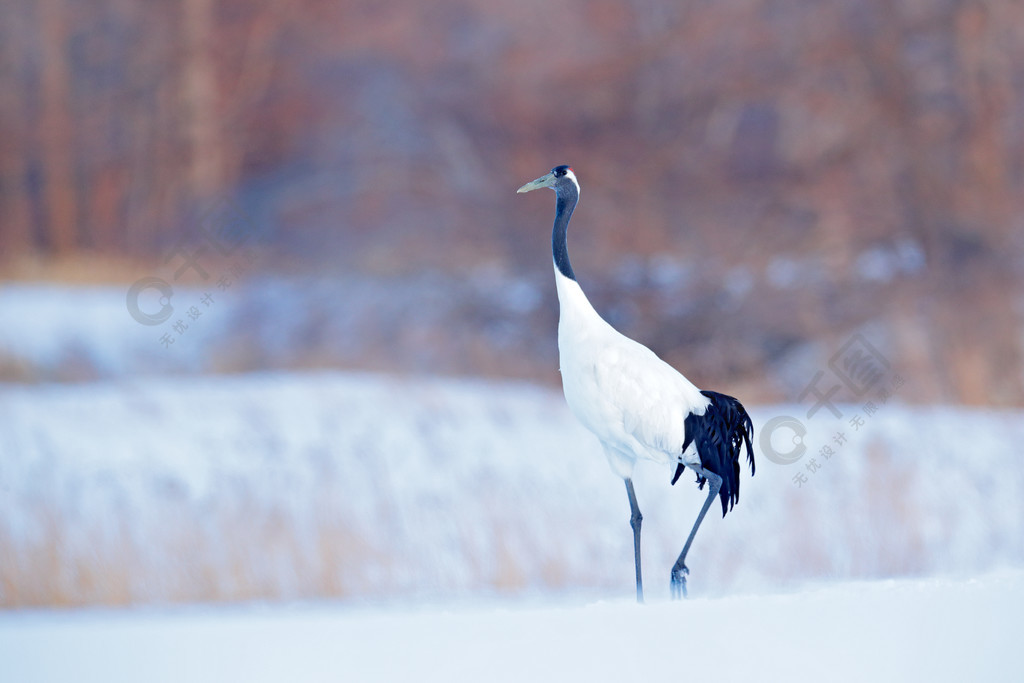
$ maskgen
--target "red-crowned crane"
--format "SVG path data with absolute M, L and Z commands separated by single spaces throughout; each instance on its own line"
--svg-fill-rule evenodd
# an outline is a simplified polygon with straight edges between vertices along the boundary
M 738 500 L 741 450 L 745 447 L 752 476 L 755 466 L 751 443 L 753 428 L 748 414 L 736 398 L 709 391 L 702 391 L 648 348 L 618 332 L 596 312 L 577 282 L 567 253 L 567 228 L 580 194 L 579 184 L 571 167 L 560 164 L 549 173 L 519 188 L 519 193 L 550 187 L 556 193 L 556 211 L 551 240 L 560 313 L 558 329 L 559 360 L 565 397 L 569 407 L 582 424 L 598 437 L 613 472 L 624 479 L 631 511 L 630 523 L 633 531 L 637 601 L 643 602 L 641 559 L 641 516 L 632 481 L 636 461 L 643 459 L 675 466 L 673 485 L 687 466 L 694 470 L 700 489 L 708 482 L 709 492 L 682 550 L 671 571 L 670 585 L 672 598 L 685 597 L 688 571 L 685 560 L 695 535 L 716 494 L 720 497 L 724 516 Z

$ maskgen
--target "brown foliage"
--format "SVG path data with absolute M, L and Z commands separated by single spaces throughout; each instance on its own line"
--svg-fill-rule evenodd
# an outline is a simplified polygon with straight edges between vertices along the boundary
M 178 3 L 47 0 L 8 7 L 0 31 L 2 59 L 0 178 L 0 248 L 8 260 L 30 252 L 156 254 L 190 231 L 190 210 L 211 197 L 230 196 L 259 218 L 269 250 L 304 270 L 342 269 L 384 276 L 411 270 L 462 274 L 480 265 L 545 278 L 547 204 L 515 200 L 514 187 L 559 162 L 573 163 L 586 187 L 571 244 L 582 277 L 604 311 L 703 382 L 755 384 L 764 396 L 781 393 L 758 377 L 811 338 L 832 349 L 856 327 L 871 322 L 885 329 L 889 353 L 924 387 L 919 398 L 1005 403 L 1024 400 L 1020 338 L 1024 153 L 1023 5 L 1015 1 L 772 0 L 515 3 L 451 0 L 428 4 L 309 0 L 184 0 Z

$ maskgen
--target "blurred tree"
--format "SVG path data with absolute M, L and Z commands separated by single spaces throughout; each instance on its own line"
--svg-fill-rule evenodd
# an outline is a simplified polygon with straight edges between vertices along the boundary
M 44 240 L 48 247 L 57 254 L 65 254 L 73 251 L 80 245 L 77 232 L 79 209 L 74 170 L 75 140 L 71 107 L 68 49 L 68 13 L 64 0 L 40 0 L 37 6 L 39 16 L 41 56 L 40 75 L 40 93 L 41 101 L 38 132 L 40 144 L 43 224 L 45 228 Z
M 867 323 L 883 327 L 931 396 L 974 401 L 1024 401 L 1020 297 L 1024 275 L 1024 79 L 1023 4 L 1014 0 L 822 0 L 562 2 L 497 4 L 484 0 L 370 3 L 360 0 L 180 0 L 163 4 L 122 0 L 4 0 L 0 52 L 0 245 L 6 263 L 28 255 L 73 257 L 80 252 L 158 257 L 194 229 L 197 207 L 226 196 L 265 227 L 275 255 L 308 271 L 390 276 L 411 271 L 464 279 L 476 268 L 541 287 L 548 276 L 543 250 L 545 214 L 525 206 L 508 190 L 556 163 L 572 162 L 586 187 L 573 251 L 603 309 L 670 358 L 695 360 L 710 375 L 748 377 Z M 516 325 L 544 331 L 551 311 L 538 309 Z M 481 319 L 470 291 L 457 307 L 471 321 Z

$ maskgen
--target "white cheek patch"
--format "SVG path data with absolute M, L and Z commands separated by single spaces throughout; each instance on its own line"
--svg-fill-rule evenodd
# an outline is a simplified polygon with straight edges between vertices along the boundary
M 569 178 L 573 182 L 577 189 L 577 193 L 580 194 L 580 186 L 572 169 L 568 169 L 566 172 L 565 177 Z

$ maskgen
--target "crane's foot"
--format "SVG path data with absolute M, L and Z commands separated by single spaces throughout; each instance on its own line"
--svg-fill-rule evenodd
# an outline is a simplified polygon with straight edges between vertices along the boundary
M 678 564 L 672 568 L 671 577 L 671 596 L 673 600 L 683 599 L 687 597 L 686 581 L 689 571 L 685 564 Z

